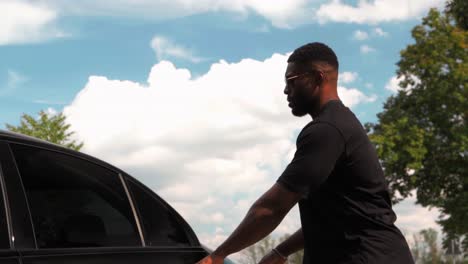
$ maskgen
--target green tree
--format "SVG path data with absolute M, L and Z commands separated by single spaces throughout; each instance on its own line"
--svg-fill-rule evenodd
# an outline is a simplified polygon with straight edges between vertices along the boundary
M 417 202 L 422 205 L 440 208 L 442 214 L 439 221 L 445 234 L 444 244 L 447 249 L 449 241 L 460 239 L 467 250 L 468 248 L 468 187 L 468 130 L 466 123 L 468 112 L 468 86 L 468 34 L 465 28 L 458 26 L 457 14 L 463 4 L 466 8 L 466 1 L 451 1 L 444 13 L 432 8 L 428 15 L 423 18 L 422 24 L 413 28 L 412 33 L 415 42 L 401 51 L 401 60 L 397 63 L 400 91 L 385 102 L 383 112 L 378 114 L 378 123 L 366 125 L 371 139 L 376 147 L 395 202 L 408 196 L 412 190 L 417 190 Z
M 70 125 L 66 123 L 66 117 L 61 113 L 54 115 L 48 115 L 45 111 L 40 111 L 37 119 L 27 114 L 22 114 L 19 127 L 8 124 L 6 126 L 8 130 L 48 141 L 78 151 L 83 147 L 83 143 L 77 143 L 76 140 L 72 140 L 71 138 L 74 132 L 69 131 Z
M 468 30 L 468 1 L 464 0 L 452 0 L 454 1 L 449 1 L 446 6 L 446 10 L 448 14 L 452 16 L 456 23 L 459 27 L 465 30 Z

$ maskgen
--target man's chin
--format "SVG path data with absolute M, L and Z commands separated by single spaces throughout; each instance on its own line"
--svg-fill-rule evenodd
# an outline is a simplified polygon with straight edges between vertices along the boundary
M 306 116 L 304 115 L 309 114 L 305 111 L 302 111 L 296 108 L 292 108 L 292 113 L 294 116 L 301 117 Z

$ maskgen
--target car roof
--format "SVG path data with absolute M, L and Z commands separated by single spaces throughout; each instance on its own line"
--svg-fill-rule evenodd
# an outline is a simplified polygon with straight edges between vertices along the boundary
M 30 136 L 19 133 L 0 129 L 0 139 L 19 139 L 27 141 L 34 141 L 34 142 L 46 144 L 50 145 L 59 146 L 57 145 L 47 141 Z
M 10 131 L 2 130 L 0 128 L 0 140 L 12 141 L 16 143 L 23 143 L 61 152 L 73 155 L 93 162 L 105 167 L 115 170 L 119 172 L 124 172 L 116 167 L 106 162 L 95 157 L 82 152 L 67 148 L 63 146 L 56 144 L 37 138 L 19 133 Z

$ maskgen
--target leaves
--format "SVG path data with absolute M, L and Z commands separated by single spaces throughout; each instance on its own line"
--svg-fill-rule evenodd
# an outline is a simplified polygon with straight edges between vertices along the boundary
M 384 105 L 384 111 L 378 114 L 378 122 L 374 124 L 366 124 L 370 138 L 376 147 L 395 202 L 407 197 L 412 190 L 417 190 L 417 202 L 425 206 L 434 206 L 441 209 L 442 215 L 439 222 L 442 226 L 446 237 L 458 237 L 464 239 L 465 249 L 468 249 L 468 190 L 468 130 L 466 123 L 468 112 L 468 32 L 456 24 L 452 13 L 441 13 L 433 8 L 423 20 L 421 25 L 417 25 L 411 32 L 415 42 L 402 50 L 397 73 L 403 79 L 399 84 L 401 91 L 389 98 Z
M 20 125 L 16 126 L 5 124 L 8 130 L 48 141 L 78 151 L 82 148 L 84 144 L 71 139 L 74 133 L 69 131 L 70 125 L 66 123 L 66 117 L 61 113 L 54 115 L 49 115 L 43 111 L 39 111 L 39 118 L 36 119 L 30 115 L 24 114 L 21 117 Z
M 451 15 L 454 19 L 459 27 L 465 30 L 468 30 L 468 2 L 464 0 L 457 0 L 453 1 L 449 1 L 446 6 L 446 9 L 447 13 Z

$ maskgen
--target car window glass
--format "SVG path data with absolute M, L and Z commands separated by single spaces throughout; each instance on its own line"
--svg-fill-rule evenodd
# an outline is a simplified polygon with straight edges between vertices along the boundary
M 0 178 L 0 249 L 10 248 L 9 241 L 9 237 L 7 224 L 5 208 L 4 197 L 2 191 L 2 184 L 3 180 Z M 4 177 L 3 176 L 3 172 L 1 170 L 1 163 L 0 166 L 0 177 Z
M 20 145 L 11 145 L 15 157 L 28 200 L 34 227 L 38 248 L 96 247 L 140 245 L 133 215 L 124 189 L 118 175 L 114 172 L 90 162 L 71 156 L 52 151 Z
M 136 203 L 136 206 L 140 214 L 140 218 L 145 236 L 146 244 L 149 246 L 189 246 L 189 240 L 183 225 L 174 214 L 171 209 L 167 208 L 165 204 L 157 200 L 153 194 L 132 181 L 128 181 L 129 188 L 132 193 Z

